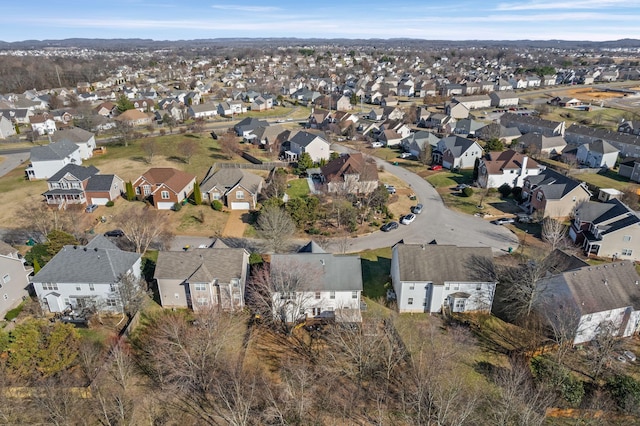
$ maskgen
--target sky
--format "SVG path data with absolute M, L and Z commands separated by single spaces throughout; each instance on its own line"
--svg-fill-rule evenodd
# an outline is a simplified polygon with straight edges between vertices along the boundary
M 326 0 L 322 1 L 268 0 L 237 1 L 207 0 L 69 0 L 62 2 L 47 0 L 31 0 L 25 5 L 18 1 L 5 2 L 1 10 L 0 41 L 10 41 L 76 38 L 141 38 L 159 40 L 185 40 L 203 38 L 257 38 L 280 37 L 315 38 L 409 38 L 439 40 L 547 40 L 551 39 L 601 41 L 628 38 L 640 39 L 640 0 L 528 0 L 512 1 L 490 0 L 402 0 Z

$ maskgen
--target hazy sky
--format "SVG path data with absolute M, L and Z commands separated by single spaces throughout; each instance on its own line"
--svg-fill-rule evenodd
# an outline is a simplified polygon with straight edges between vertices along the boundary
M 410 38 L 456 40 L 479 39 L 512 40 L 516 39 L 613 40 L 623 38 L 640 38 L 640 0 L 523 0 L 517 1 L 481 0 L 406 0 L 401 2 L 374 0 L 313 1 L 272 0 L 236 1 L 214 0 L 210 1 L 194 0 L 69 0 L 62 2 L 32 0 L 25 3 L 14 1 L 6 2 L 1 9 L 0 41 L 15 41 L 32 39 L 95 38 L 148 38 L 159 40 L 238 37 L 261 38 L 265 37 L 334 38 Z

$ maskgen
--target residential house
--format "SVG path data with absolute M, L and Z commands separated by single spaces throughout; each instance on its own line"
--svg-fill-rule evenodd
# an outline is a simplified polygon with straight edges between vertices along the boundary
M 18 254 L 18 250 L 3 241 L 0 241 L 0 294 L 3 296 L 0 299 L 0 318 L 4 318 L 8 311 L 16 307 L 29 296 L 29 286 L 30 288 L 29 276 L 33 271 L 33 269 L 25 266 L 24 259 Z
M 567 143 L 563 137 L 559 135 L 557 136 L 546 136 L 542 134 L 534 132 L 530 132 L 518 138 L 517 143 L 518 149 L 529 154 L 542 154 L 552 156 L 559 155 L 564 151 L 567 146 Z
M 93 153 L 96 148 L 95 134 L 78 127 L 71 127 L 69 128 L 61 129 L 51 136 L 51 141 L 56 142 L 67 140 L 76 144 L 80 149 L 80 155 L 83 160 L 87 160 L 93 156 Z
M 469 108 L 465 104 L 457 102 L 448 102 L 445 105 L 444 113 L 448 115 L 455 119 L 465 119 L 469 117 Z
M 196 176 L 173 168 L 152 168 L 148 170 L 133 183 L 133 187 L 135 192 L 138 197 L 146 199 L 150 201 L 152 205 L 161 210 L 167 210 L 173 208 L 175 203 L 180 203 L 187 199 L 193 191 L 195 184 Z
M 518 106 L 519 102 L 519 97 L 514 94 L 504 91 L 499 92 L 493 92 L 489 94 L 491 101 L 491 106 L 499 108 L 505 108 L 514 107 Z
M 148 99 L 142 98 L 144 99 L 135 99 L 131 101 L 135 109 L 136 109 L 141 112 L 146 113 L 153 112 L 155 109 L 155 103 L 152 99 Z
M 40 179 L 46 179 L 52 176 L 68 164 L 82 165 L 82 160 L 80 153 L 80 148 L 74 143 L 67 140 L 61 140 L 61 141 L 42 146 L 38 146 L 31 148 L 30 159 L 30 163 L 25 172 L 29 180 Z
M 490 247 L 461 247 L 431 244 L 410 244 L 398 243 L 392 248 L 391 277 L 399 312 L 440 312 L 445 309 L 451 312 L 490 312 L 495 291 L 496 281 L 488 272 L 492 263 L 492 252 Z
M 503 142 L 505 144 L 510 144 L 516 139 L 522 136 L 521 132 L 519 131 L 517 127 L 506 127 L 496 122 L 487 124 L 487 125 L 481 128 L 476 130 L 474 135 L 485 141 L 487 141 L 496 138 Z
M 566 328 L 570 326 L 573 331 L 573 344 L 577 345 L 591 341 L 603 335 L 622 337 L 630 337 L 638 333 L 640 326 L 640 308 L 638 298 L 638 285 L 640 278 L 633 263 L 628 261 L 617 262 L 595 266 L 585 266 L 546 277 L 537 282 L 537 286 L 544 289 L 539 309 L 544 311 L 551 324 Z
M 383 108 L 372 108 L 367 115 L 368 119 L 378 121 L 383 120 L 385 117 Z
M 36 114 L 30 117 L 30 122 L 32 131 L 36 132 L 40 135 L 46 135 L 55 133 L 57 129 L 56 123 L 52 116 L 47 113 L 43 113 L 41 114 Z
M 134 127 L 141 126 L 147 126 L 152 124 L 153 115 L 142 112 L 136 109 L 132 109 L 123 112 L 115 118 L 116 121 L 127 124 Z
M 436 151 L 433 152 L 433 157 L 435 162 L 448 169 L 460 169 L 473 168 L 477 158 L 481 158 L 483 153 L 482 147 L 475 141 L 458 136 L 450 136 L 439 140 Z
M 237 135 L 245 138 L 256 129 L 260 127 L 266 127 L 270 125 L 267 121 L 265 121 L 250 117 L 247 117 L 239 122 L 233 127 Z
M 592 195 L 585 183 L 578 182 L 551 169 L 543 169 L 539 174 L 526 176 L 522 188 L 522 206 L 531 214 L 538 211 L 544 217 L 549 217 L 563 219 L 570 217 L 578 206 L 582 203 L 588 201 Z
M 623 119 L 622 123 L 619 125 L 617 131 L 623 133 L 631 134 L 636 135 L 640 135 L 640 121 L 636 120 L 625 120 Z
M 485 94 L 480 95 L 466 96 L 455 96 L 451 101 L 459 103 L 463 105 L 469 110 L 487 108 L 491 108 L 491 98 Z M 466 118 L 465 116 L 460 118 Z
M 545 167 L 540 165 L 534 160 L 523 154 L 518 153 L 513 150 L 498 152 L 490 152 L 480 159 L 478 167 L 478 184 L 484 188 L 498 188 L 504 184 L 514 187 L 522 187 L 527 176 L 538 175 Z
M 273 98 L 269 97 L 258 96 L 251 102 L 250 107 L 251 111 L 262 111 L 273 108 Z
M 475 136 L 476 132 L 487 125 L 483 122 L 477 121 L 471 118 L 467 118 L 459 120 L 455 123 L 455 127 L 453 131 L 454 134 L 465 137 L 471 137 Z
M 166 308 L 187 308 L 195 310 L 214 308 L 230 311 L 243 310 L 246 281 L 249 274 L 249 254 L 244 248 L 230 248 L 223 244 L 217 243 L 216 248 L 199 248 L 187 251 L 159 251 L 154 275 L 157 285 L 161 305 Z
M 48 190 L 43 194 L 45 201 L 48 205 L 56 205 L 65 206 L 69 204 L 87 204 L 86 196 L 84 191 L 90 178 L 100 171 L 94 166 L 85 167 L 73 164 L 67 164 L 60 170 L 51 177 L 47 179 Z
M 565 121 L 559 122 L 542 119 L 534 116 L 518 114 L 507 112 L 500 117 L 500 123 L 506 127 L 517 127 L 522 134 L 536 132 L 548 136 L 565 136 Z M 568 138 L 566 142 L 570 142 Z
M 33 111 L 26 108 L 10 108 L 8 109 L 0 109 L 0 115 L 4 116 L 8 119 L 17 124 L 30 124 L 30 118 L 34 115 Z
M 383 143 L 385 146 L 390 147 L 394 146 L 399 145 L 403 137 L 401 134 L 392 129 L 387 129 L 381 131 L 378 135 L 377 140 Z
M 189 105 L 188 112 L 189 117 L 196 118 L 211 118 L 218 115 L 217 105 L 212 103 L 204 103 L 200 104 Z
M 629 260 L 635 261 L 640 260 L 640 219 L 635 212 L 619 200 L 614 198 L 605 203 L 591 202 L 582 203 L 576 208 L 573 221 L 569 231 L 569 236 L 576 244 L 581 245 L 585 253 L 589 256 Z
M 373 192 L 378 186 L 378 173 L 376 164 L 365 159 L 362 153 L 353 153 L 349 154 L 344 154 L 321 167 L 322 179 L 326 184 L 328 193 L 353 194 L 367 194 Z
M 110 118 L 114 117 L 117 113 L 117 106 L 115 103 L 108 101 L 109 102 L 104 102 L 95 107 L 94 110 L 99 115 Z
M 577 148 L 576 158 L 578 162 L 592 168 L 614 168 L 619 154 L 619 150 L 604 140 L 596 140 L 596 141 L 579 145 Z
M 324 251 L 316 244 L 311 242 L 297 253 L 291 254 L 272 254 L 269 268 L 273 283 L 281 283 L 272 289 L 272 304 L 273 314 L 290 322 L 313 318 L 333 319 L 337 322 L 361 322 L 361 295 L 363 286 L 360 256 L 346 255 L 335 255 Z M 299 275 L 302 279 L 299 283 L 293 284 L 290 279 L 281 279 L 290 274 Z
M 620 163 L 619 166 L 618 174 L 631 180 L 632 181 L 640 183 L 640 159 L 635 158 L 631 158 Z
M 16 130 L 14 125 L 11 121 L 3 115 L 0 115 L 0 139 L 5 139 L 16 134 Z
M 419 158 L 421 152 L 425 149 L 425 145 L 428 144 L 431 146 L 432 152 L 437 149 L 437 146 L 440 139 L 432 132 L 422 131 L 418 131 L 411 134 L 405 138 L 403 138 L 400 144 L 404 151 L 411 153 L 414 157 Z
M 125 192 L 124 181 L 115 174 L 94 174 L 89 180 L 84 190 L 88 204 L 105 205 L 110 201 L 114 201 L 122 195 Z
M 226 168 L 215 170 L 211 167 L 202 181 L 200 187 L 202 193 L 203 199 L 208 201 L 219 200 L 226 206 L 233 210 L 255 210 L 257 206 L 258 197 L 264 185 L 264 179 L 261 177 L 243 169 L 235 168 Z
M 551 86 L 556 85 L 557 77 L 554 75 L 544 75 L 542 79 L 541 84 L 544 86 Z
M 294 160 L 304 153 L 308 153 L 314 162 L 319 162 L 322 160 L 328 160 L 330 156 L 330 143 L 320 135 L 304 131 L 300 131 L 290 136 L 289 145 L 289 149 L 285 152 L 285 156 L 291 160 Z
M 85 246 L 79 245 L 65 245 L 31 280 L 34 290 L 45 312 L 63 312 L 68 309 L 81 310 L 86 308 L 106 311 L 123 312 L 123 297 L 129 290 L 123 290 L 123 295 L 120 294 L 120 287 L 134 285 L 141 275 L 141 254 L 122 251 L 104 236 L 98 235 Z
M 626 157 L 634 157 L 638 156 L 638 146 L 640 146 L 640 136 L 632 134 L 623 133 L 609 130 L 589 127 L 576 124 L 573 124 L 566 129 L 565 138 L 568 143 L 578 146 L 586 143 L 590 143 L 602 140 L 612 145 L 620 151 L 620 155 Z

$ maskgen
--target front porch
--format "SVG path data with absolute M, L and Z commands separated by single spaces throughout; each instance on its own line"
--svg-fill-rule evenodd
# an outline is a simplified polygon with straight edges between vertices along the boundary
M 83 191 L 79 190 L 51 190 L 44 193 L 43 195 L 47 204 L 50 205 L 84 204 L 88 203 L 87 202 L 86 197 Z

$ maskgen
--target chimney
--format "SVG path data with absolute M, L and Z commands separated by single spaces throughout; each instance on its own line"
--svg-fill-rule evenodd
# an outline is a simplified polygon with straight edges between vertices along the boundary
M 524 175 L 526 172 L 528 160 L 528 156 L 523 156 L 522 161 L 521 169 L 521 173 L 519 174 Z

